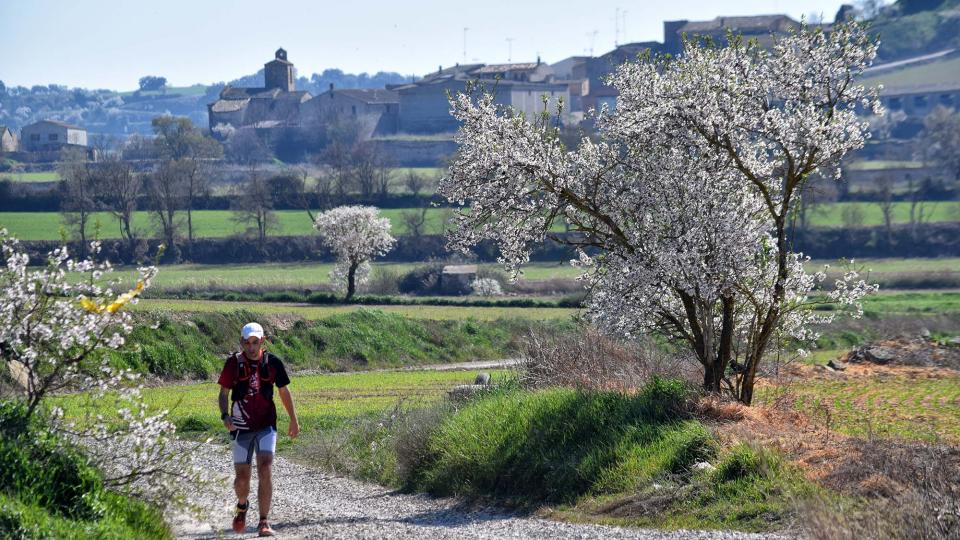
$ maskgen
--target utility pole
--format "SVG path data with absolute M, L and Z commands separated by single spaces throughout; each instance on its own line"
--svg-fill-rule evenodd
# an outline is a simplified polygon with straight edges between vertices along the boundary
M 626 23 L 627 10 L 621 10 L 621 19 L 622 17 L 620 28 L 622 37 L 624 42 L 628 42 L 627 36 Z
M 615 25 L 615 47 L 619 47 L 619 35 L 620 13 L 620 8 L 616 6 L 615 11 L 614 21 Z
M 463 63 L 466 64 L 467 62 L 467 33 L 469 29 L 468 27 L 464 27 L 463 30 Z
M 623 42 L 627 44 L 630 40 L 627 39 L 627 10 L 620 11 L 620 33 L 623 37 Z
M 508 44 L 508 63 L 512 63 L 512 43 L 514 40 L 514 38 L 508 37 L 506 40 Z

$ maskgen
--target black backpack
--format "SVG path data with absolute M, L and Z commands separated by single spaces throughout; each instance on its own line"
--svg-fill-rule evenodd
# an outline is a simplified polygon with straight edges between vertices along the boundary
M 235 402 L 243 399 L 246 395 L 249 388 L 249 378 L 255 375 L 260 378 L 260 393 L 270 401 L 273 397 L 273 385 L 274 377 L 271 377 L 269 367 L 271 354 L 265 351 L 261 360 L 257 374 L 247 374 L 247 362 L 243 353 L 236 353 L 237 365 L 237 377 L 231 393 L 231 400 Z

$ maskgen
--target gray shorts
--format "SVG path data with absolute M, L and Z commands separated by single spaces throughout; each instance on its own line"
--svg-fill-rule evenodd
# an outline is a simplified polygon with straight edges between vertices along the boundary
M 233 460 L 235 464 L 251 464 L 254 453 L 260 454 L 263 453 L 272 454 L 275 452 L 277 437 L 277 431 L 272 427 L 268 427 L 258 431 L 237 431 L 231 434 L 232 442 Z

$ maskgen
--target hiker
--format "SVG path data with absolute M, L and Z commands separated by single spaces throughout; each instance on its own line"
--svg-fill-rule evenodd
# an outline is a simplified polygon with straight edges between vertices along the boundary
M 233 458 L 236 473 L 234 487 L 238 500 L 232 529 L 239 534 L 245 531 L 251 475 L 251 464 L 255 451 L 259 482 L 257 491 L 260 520 L 257 527 L 259 536 L 273 536 L 274 532 L 269 524 L 268 518 L 272 495 L 271 467 L 276 446 L 277 432 L 276 426 L 277 416 L 273 395 L 274 385 L 290 419 L 288 434 L 293 439 L 299 434 L 299 426 L 288 384 L 290 380 L 280 359 L 266 350 L 264 330 L 260 324 L 251 321 L 241 329 L 241 351 L 232 354 L 227 359 L 218 381 L 220 386 L 219 405 L 222 421 L 231 434 Z

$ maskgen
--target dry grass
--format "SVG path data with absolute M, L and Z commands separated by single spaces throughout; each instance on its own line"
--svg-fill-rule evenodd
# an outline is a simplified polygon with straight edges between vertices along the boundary
M 592 327 L 583 327 L 579 332 L 562 335 L 533 331 L 519 345 L 519 379 L 522 385 L 533 388 L 560 386 L 598 390 L 631 391 L 641 387 L 655 376 L 695 381 L 697 376 L 691 365 L 681 357 L 664 352 L 662 347 L 650 341 L 624 343 L 605 336 Z
M 779 387 L 763 405 L 748 408 L 713 400 L 702 400 L 698 407 L 702 415 L 712 421 L 726 444 L 744 441 L 775 449 L 801 468 L 807 478 L 841 496 L 829 496 L 798 502 L 804 536 L 824 540 L 891 538 L 960 539 L 960 447 L 942 443 L 868 436 L 855 437 L 836 432 L 836 413 L 829 404 L 798 410 L 795 405 L 798 397 L 793 386 Z M 886 366 L 883 371 L 919 371 L 923 368 L 897 368 Z M 868 375 L 853 373 L 844 375 L 853 381 L 861 380 Z

